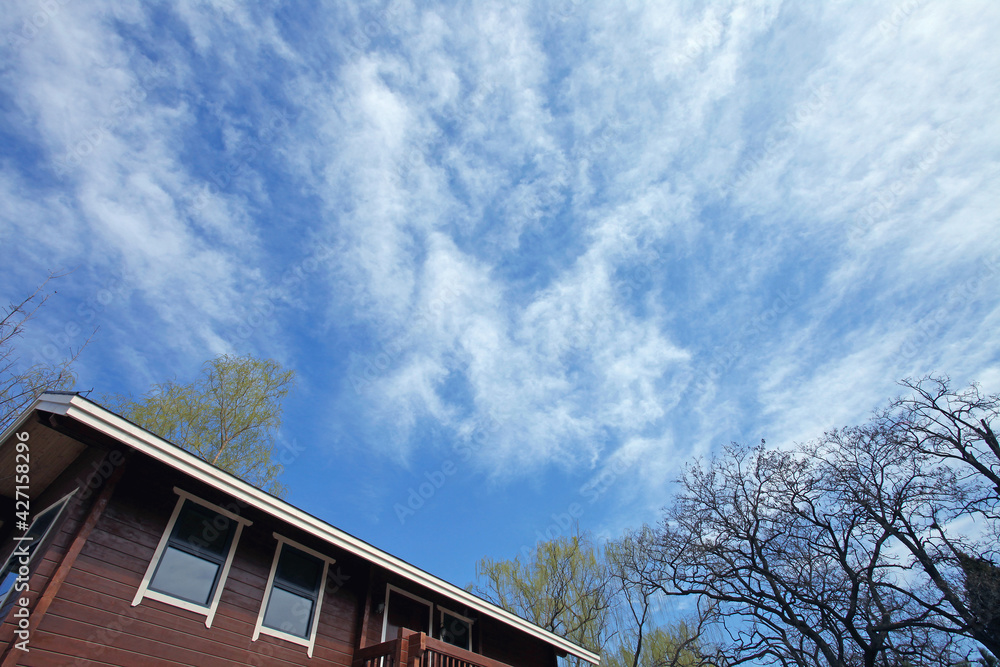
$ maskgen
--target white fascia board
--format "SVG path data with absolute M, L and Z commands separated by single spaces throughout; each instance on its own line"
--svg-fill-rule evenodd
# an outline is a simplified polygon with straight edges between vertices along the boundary
M 545 642 L 594 665 L 600 664 L 600 656 L 484 600 L 460 588 L 379 549 L 287 503 L 212 465 L 181 448 L 135 425 L 89 400 L 74 394 L 47 394 L 42 395 L 28 411 L 38 409 L 72 418 L 147 455 L 245 502 L 249 505 L 287 522 L 335 546 L 369 561 L 418 584 L 513 626 Z

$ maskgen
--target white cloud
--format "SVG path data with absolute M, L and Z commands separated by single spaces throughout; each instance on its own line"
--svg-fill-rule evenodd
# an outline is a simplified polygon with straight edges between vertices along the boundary
M 993 45 L 998 10 L 986 5 L 927 3 L 901 17 L 892 1 L 855 9 L 736 1 L 694 12 L 655 3 L 549 6 L 501 3 L 432 7 L 399 2 L 290 16 L 259 5 L 184 2 L 153 40 L 151 10 L 71 3 L 13 52 L 1 84 L 14 105 L 3 121 L 24 138 L 18 155 L 0 166 L 0 206 L 5 234 L 31 263 L 85 264 L 97 271 L 127 270 L 131 296 L 115 313 L 121 358 L 162 367 L 227 349 L 234 331 L 265 310 L 269 315 L 236 342 L 290 356 L 316 389 L 345 377 L 330 399 L 329 420 L 366 420 L 375 445 L 402 458 L 479 438 L 478 463 L 500 475 L 530 475 L 559 465 L 571 474 L 596 474 L 639 451 L 645 464 L 621 502 L 646 502 L 683 458 L 731 438 L 805 439 L 826 427 L 862 419 L 901 375 L 937 370 L 995 379 L 997 299 L 987 279 L 962 298 L 952 296 L 996 249 L 997 95 L 991 81 L 1000 53 Z M 317 267 L 289 284 L 281 279 L 313 258 Z M 15 32 L 24 16 L 10 13 L 2 27 Z M 355 395 L 351 377 L 363 371 L 365 388 Z M 57 160 L 67 167 L 58 179 L 50 173 Z M 272 118 L 284 120 L 261 140 Z

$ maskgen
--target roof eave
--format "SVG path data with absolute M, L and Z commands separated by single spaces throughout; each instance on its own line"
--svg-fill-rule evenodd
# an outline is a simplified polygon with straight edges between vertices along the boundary
M 535 625 L 460 588 L 383 551 L 228 473 L 77 394 L 47 393 L 38 398 L 31 408 L 4 432 L 3 441 L 22 424 L 33 410 L 42 410 L 74 419 L 162 462 L 242 500 L 248 504 L 290 523 L 336 546 L 407 578 L 429 589 L 459 601 L 480 612 L 505 622 L 561 650 L 595 665 L 601 663 L 598 655 Z

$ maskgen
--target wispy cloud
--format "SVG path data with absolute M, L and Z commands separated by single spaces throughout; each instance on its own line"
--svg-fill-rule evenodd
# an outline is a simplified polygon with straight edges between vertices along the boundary
M 84 367 L 97 379 L 135 390 L 223 351 L 268 353 L 297 368 L 326 425 L 363 443 L 396 470 L 460 450 L 475 452 L 463 475 L 511 484 L 549 474 L 560 475 L 573 498 L 587 481 L 625 465 L 634 484 L 609 486 L 600 505 L 610 518 L 651 511 L 683 460 L 729 439 L 806 439 L 831 426 L 861 420 L 906 375 L 941 370 L 963 379 L 997 378 L 996 279 L 998 149 L 995 39 L 1000 13 L 989 4 L 886 2 L 857 7 L 735 2 L 695 10 L 650 3 L 485 3 L 420 7 L 404 0 L 307 10 L 223 1 L 159 7 L 67 2 L 39 21 L 35 4 L 18 5 L 4 16 L 2 137 L 6 148 L 0 168 L 1 238 L 12 259 L 4 292 L 9 299 L 47 267 L 83 266 L 74 294 L 83 300 L 120 274 L 128 285 L 97 319 L 105 324 Z M 488 443 L 467 448 L 488 425 Z M 53 325 L 78 317 L 58 310 Z

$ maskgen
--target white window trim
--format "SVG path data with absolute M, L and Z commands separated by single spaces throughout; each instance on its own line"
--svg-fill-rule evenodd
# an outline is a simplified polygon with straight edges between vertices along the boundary
M 438 605 L 437 608 L 440 613 L 442 628 L 444 624 L 444 614 L 446 613 L 468 623 L 469 629 L 469 637 L 468 635 L 469 646 L 461 647 L 471 651 L 473 650 L 472 645 L 472 628 L 475 621 L 472 619 L 445 607 Z M 441 639 L 439 636 L 437 639 Z
M 387 584 L 386 589 L 385 600 L 383 612 L 382 637 L 381 642 L 388 641 L 386 637 L 388 621 L 389 605 L 389 600 L 390 592 L 394 591 L 402 595 L 427 605 L 428 607 L 428 624 L 429 632 L 433 634 L 434 625 L 433 622 L 433 612 L 434 604 L 430 601 L 391 584 Z
M 52 503 L 39 512 L 34 515 L 30 524 L 28 530 L 33 526 L 38 517 L 58 505 L 62 505 L 56 513 L 48 527 L 45 531 L 37 540 L 38 547 L 33 550 L 28 562 L 29 566 L 34 561 L 39 549 L 52 532 L 69 503 L 69 501 L 78 490 L 78 488 L 71 491 L 58 500 Z M 0 609 L 6 606 L 8 599 L 15 591 L 15 587 L 13 585 L 4 595 L 0 596 Z M 16 546 L 14 550 L 4 562 L 0 572 L 7 569 L 12 559 L 16 556 Z
M 179 497 L 166 527 L 131 604 L 134 608 L 145 598 L 155 600 L 206 616 L 205 625 L 210 628 L 217 610 L 223 589 L 234 558 L 236 548 L 244 526 L 253 525 L 251 521 L 224 508 L 202 499 L 178 487 L 174 487 L 174 491 Z M 203 606 L 162 593 L 147 589 L 168 542 L 182 507 L 185 501 L 190 501 L 212 510 L 237 523 L 236 528 L 212 599 L 209 605 Z
M 278 542 L 274 555 L 265 590 L 252 638 L 256 642 L 261 634 L 272 636 L 307 648 L 307 657 L 312 657 L 316 639 L 319 619 L 321 612 L 329 566 L 337 561 L 333 558 L 323 554 L 275 532 L 273 536 Z M 273 585 L 277 567 L 282 549 L 286 544 L 302 551 L 323 561 L 323 569 L 314 612 L 308 639 L 263 626 L 263 622 Z

